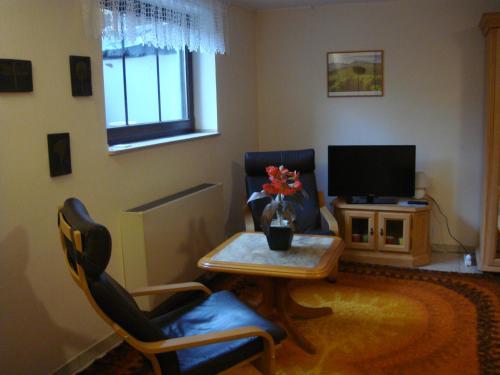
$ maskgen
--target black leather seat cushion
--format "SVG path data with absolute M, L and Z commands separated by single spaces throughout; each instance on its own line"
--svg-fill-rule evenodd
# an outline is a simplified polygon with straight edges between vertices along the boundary
M 190 304 L 161 317 L 154 318 L 153 321 L 159 325 L 167 337 L 171 338 L 188 336 L 213 332 L 217 332 L 247 326 L 257 326 L 268 332 L 277 344 L 286 338 L 286 333 L 282 328 L 263 318 L 235 297 L 231 292 L 222 291 L 213 294 L 202 301 L 194 301 Z M 177 351 L 179 366 L 182 374 L 195 375 L 202 375 L 215 374 L 235 365 L 240 362 L 262 351 L 263 347 L 262 338 L 252 337 L 186 349 Z

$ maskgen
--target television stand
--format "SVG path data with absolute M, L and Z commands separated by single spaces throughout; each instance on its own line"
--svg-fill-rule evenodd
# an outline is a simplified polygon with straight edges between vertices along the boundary
M 430 263 L 429 223 L 430 219 L 431 205 L 385 204 L 350 204 L 341 199 L 337 199 L 333 201 L 334 214 L 339 224 L 341 237 L 345 240 L 346 247 L 341 258 L 348 261 L 411 267 L 424 265 Z
M 352 204 L 397 204 L 399 200 L 400 199 L 388 197 L 380 197 L 374 196 L 368 195 L 370 196 L 351 196 L 346 198 L 347 203 Z

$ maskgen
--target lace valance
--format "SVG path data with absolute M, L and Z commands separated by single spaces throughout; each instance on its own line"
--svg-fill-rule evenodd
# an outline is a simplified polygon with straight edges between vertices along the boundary
M 224 54 L 226 50 L 225 43 L 225 30 L 227 6 L 223 1 L 219 0 L 82 0 L 84 20 L 88 31 L 95 35 L 102 35 L 107 48 L 120 48 L 123 42 L 126 47 L 141 44 L 161 48 L 178 50 L 186 47 L 191 51 L 196 51 L 204 53 L 215 53 Z

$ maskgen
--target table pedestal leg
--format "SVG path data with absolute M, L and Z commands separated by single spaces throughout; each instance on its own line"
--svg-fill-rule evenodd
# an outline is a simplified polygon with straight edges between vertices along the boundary
M 261 315 L 271 318 L 276 315 L 275 308 L 275 295 L 276 293 L 274 284 L 271 278 L 264 277 L 262 278 L 258 278 L 257 282 L 262 293 L 262 299 L 256 309 Z
M 299 304 L 288 295 L 288 299 L 286 303 L 288 315 L 289 315 L 297 319 L 307 319 L 316 318 L 332 314 L 333 310 L 329 307 L 321 307 L 317 308 L 304 306 Z
M 332 283 L 335 283 L 337 279 L 339 270 L 339 261 L 338 259 L 333 269 L 329 275 L 327 276 L 327 280 Z
M 262 300 L 257 309 L 262 315 L 270 318 L 272 317 L 278 319 L 284 326 L 289 334 L 303 350 L 311 354 L 317 353 L 314 345 L 297 330 L 294 325 L 291 317 L 304 319 L 315 318 L 332 314 L 332 309 L 328 307 L 322 307 L 318 308 L 308 307 L 299 304 L 291 297 L 288 287 L 289 280 L 282 278 L 269 278 L 260 278 L 258 282 L 263 293 Z

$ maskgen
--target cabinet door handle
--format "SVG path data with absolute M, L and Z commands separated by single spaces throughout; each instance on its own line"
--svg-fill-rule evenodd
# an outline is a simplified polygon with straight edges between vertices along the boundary
M 380 228 L 380 236 L 384 236 L 384 229 L 382 228 Z
M 374 233 L 374 229 L 372 228 L 370 228 L 370 234 L 372 237 Z

